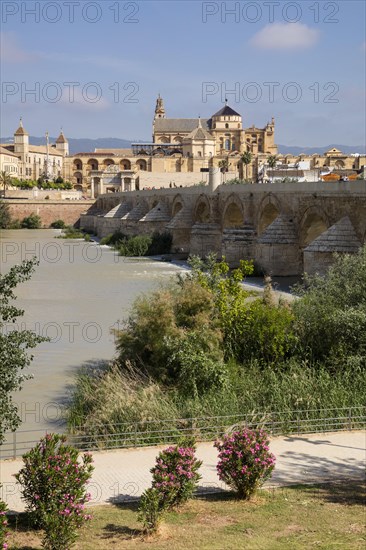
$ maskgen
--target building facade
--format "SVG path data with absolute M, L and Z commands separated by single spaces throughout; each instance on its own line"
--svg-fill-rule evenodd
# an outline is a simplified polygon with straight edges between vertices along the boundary
M 156 103 L 152 127 L 152 141 L 147 143 L 133 143 L 130 149 L 96 149 L 92 152 L 85 152 L 69 155 L 69 144 L 62 131 L 54 144 L 50 145 L 46 133 L 46 144 L 41 146 L 32 145 L 21 121 L 14 135 L 14 144 L 2 144 L 0 151 L 0 166 L 8 166 L 10 174 L 22 179 L 37 179 L 46 175 L 50 180 L 59 176 L 72 183 L 75 189 L 92 198 L 104 193 L 148 189 L 183 187 L 208 184 L 208 171 L 213 168 L 221 172 L 221 183 L 246 179 L 252 182 L 262 182 L 280 180 L 317 181 L 327 177 L 355 179 L 366 164 L 365 155 L 346 155 L 334 147 L 324 154 L 304 155 L 279 155 L 275 139 L 275 121 L 273 117 L 263 128 L 243 126 L 242 116 L 227 104 L 209 118 L 167 118 L 163 99 L 159 96 Z M 250 164 L 243 165 L 242 155 L 250 152 Z M 275 166 L 269 167 L 269 157 L 275 160 Z
M 52 179 L 64 176 L 64 159 L 69 153 L 69 147 L 68 142 L 62 131 L 54 144 L 49 145 L 47 133 L 45 139 L 46 145 L 34 145 L 29 143 L 29 135 L 23 126 L 22 119 L 20 119 L 19 127 L 14 134 L 14 142 L 1 144 L 0 155 L 0 162 L 1 166 L 6 166 L 8 162 L 5 157 L 12 158 L 16 157 L 18 160 L 11 165 L 7 171 L 11 176 L 24 180 L 36 180 L 41 177 Z M 15 164 L 17 168 L 16 173 L 14 170 Z M 10 169 L 13 166 L 13 173 Z

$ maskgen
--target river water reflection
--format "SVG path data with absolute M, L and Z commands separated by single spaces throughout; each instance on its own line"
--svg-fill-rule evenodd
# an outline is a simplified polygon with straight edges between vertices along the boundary
M 1 273 L 7 272 L 11 266 L 35 255 L 39 258 L 40 263 L 30 281 L 20 285 L 16 288 L 17 305 L 26 311 L 18 325 L 50 337 L 52 342 L 40 344 L 34 351 L 34 359 L 30 370 L 34 375 L 33 379 L 25 382 L 21 392 L 16 393 L 15 400 L 19 407 L 23 421 L 20 430 L 54 429 L 59 416 L 58 404 L 65 403 L 74 374 L 83 364 L 111 359 L 115 351 L 114 340 L 110 329 L 118 327 L 118 321 L 127 317 L 131 303 L 137 295 L 158 286 L 160 281 L 165 280 L 183 269 L 173 264 L 153 261 L 149 259 L 124 259 L 107 247 L 78 240 L 55 239 L 59 230 L 9 230 L 1 232 Z

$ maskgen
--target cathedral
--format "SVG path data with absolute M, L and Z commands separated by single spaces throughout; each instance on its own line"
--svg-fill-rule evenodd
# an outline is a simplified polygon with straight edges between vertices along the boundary
M 65 165 L 65 177 L 73 182 L 76 189 L 87 190 L 93 197 L 104 192 L 124 191 L 165 187 L 183 187 L 207 183 L 209 167 L 219 167 L 225 180 L 243 178 L 241 156 L 246 152 L 251 152 L 252 160 L 247 168 L 245 176 L 249 178 L 257 178 L 257 158 L 265 159 L 270 155 L 277 155 L 277 147 L 274 141 L 275 124 L 273 119 L 263 128 L 252 127 L 243 129 L 242 116 L 227 104 L 209 118 L 167 118 L 163 98 L 159 96 L 156 101 L 152 132 L 152 141 L 133 143 L 130 149 L 97 149 L 92 153 L 79 153 L 67 159 Z
M 254 156 L 261 152 L 270 155 L 277 155 L 277 147 L 274 142 L 274 131 L 275 127 L 274 118 L 263 128 L 252 127 L 248 128 L 243 128 L 242 116 L 228 105 L 226 99 L 225 106 L 208 119 L 184 118 L 175 119 L 166 117 L 163 99 L 159 96 L 157 100 L 153 125 L 153 143 L 171 144 L 180 146 L 184 156 L 213 157 L 227 155 L 239 156 L 249 150 Z
M 68 142 L 62 131 L 54 144 L 50 145 L 46 133 L 46 145 L 31 145 L 22 121 L 14 134 L 14 143 L 0 144 L 0 169 L 19 179 L 36 179 L 44 175 L 52 179 L 61 176 L 73 184 L 74 189 L 92 198 L 104 193 L 119 192 L 142 189 L 173 188 L 207 184 L 210 167 L 221 172 L 221 183 L 246 179 L 251 182 L 271 181 L 275 178 L 300 181 L 318 181 L 323 173 L 329 173 L 337 179 L 341 176 L 356 177 L 365 164 L 365 155 L 346 155 L 334 148 L 323 155 L 280 155 L 275 142 L 275 121 L 273 117 L 263 128 L 244 126 L 242 116 L 225 101 L 225 105 L 209 118 L 168 118 L 163 99 L 159 94 L 157 99 L 152 124 L 152 141 L 133 143 L 129 149 L 96 149 L 92 152 L 81 152 L 70 155 Z M 276 169 L 269 169 L 269 157 L 275 158 Z M 247 157 L 247 163 L 243 164 L 243 155 Z

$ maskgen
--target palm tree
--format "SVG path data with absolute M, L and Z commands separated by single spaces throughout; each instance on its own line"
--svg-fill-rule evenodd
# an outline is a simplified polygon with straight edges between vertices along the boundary
M 252 159 L 252 155 L 250 151 L 245 151 L 241 156 L 241 161 L 244 166 L 245 164 L 246 170 L 246 181 L 248 178 L 248 173 L 247 175 L 248 169 L 248 165 L 251 163 Z
M 229 162 L 228 157 L 227 158 L 220 161 L 219 162 L 218 164 L 220 168 L 222 173 L 224 174 L 223 179 L 224 183 L 225 181 L 225 174 L 228 170 L 229 166 Z
M 267 160 L 268 166 L 273 170 L 275 167 L 277 163 L 277 155 L 270 155 Z M 273 174 L 272 176 L 272 182 L 273 180 Z
M 5 171 L 1 171 L 0 174 L 0 181 L 3 186 L 4 191 L 3 196 L 4 198 L 6 193 L 6 188 L 12 183 L 12 179 L 10 175 Z

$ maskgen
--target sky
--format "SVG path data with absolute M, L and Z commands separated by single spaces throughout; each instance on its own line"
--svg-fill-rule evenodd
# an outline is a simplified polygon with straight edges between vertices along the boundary
M 115 1 L 54 0 L 28 1 L 1 0 L 1 115 L 0 136 L 13 135 L 22 116 L 25 129 L 32 135 L 58 135 L 62 127 L 66 136 L 76 138 L 116 137 L 133 140 L 151 140 L 153 114 L 158 93 L 163 97 L 167 117 L 208 118 L 222 107 L 226 98 L 230 106 L 242 115 L 244 127 L 263 127 L 274 115 L 276 123 L 276 142 L 285 145 L 320 146 L 332 143 L 362 146 L 365 142 L 365 109 L 366 3 L 362 1 L 232 1 Z

